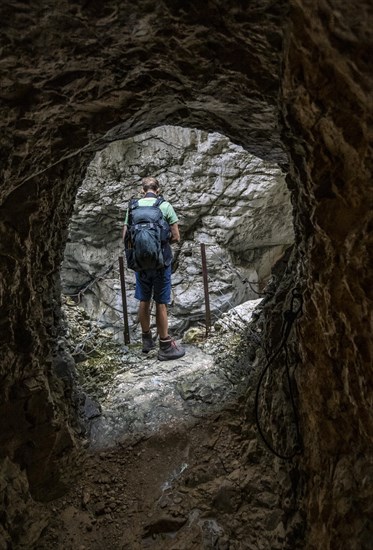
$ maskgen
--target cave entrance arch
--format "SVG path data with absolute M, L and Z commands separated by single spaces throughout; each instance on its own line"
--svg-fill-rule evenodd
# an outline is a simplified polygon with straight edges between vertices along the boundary
M 182 410 L 186 414 L 193 400 L 205 410 L 221 404 L 234 395 L 227 386 L 237 383 L 243 373 L 240 369 L 226 377 L 227 371 L 216 367 L 217 341 L 208 352 L 192 347 L 193 361 L 186 359 L 171 369 L 154 366 L 155 358 L 141 356 L 138 343 L 142 337 L 137 318 L 138 303 L 134 298 L 134 273 L 127 270 L 126 275 L 132 346 L 123 349 L 123 326 L 120 283 L 118 269 L 118 256 L 122 254 L 121 231 L 129 198 L 138 195 L 142 176 L 153 175 L 159 179 L 164 196 L 171 201 L 179 215 L 182 241 L 174 256 L 173 293 L 169 316 L 171 334 L 192 345 L 205 332 L 197 329 L 205 316 L 200 244 L 206 243 L 212 313 L 215 322 L 213 332 L 220 331 L 216 340 L 228 340 L 241 333 L 271 273 L 271 268 L 293 241 L 290 200 L 283 173 L 277 164 L 257 158 L 221 134 L 174 126 L 161 126 L 126 140 L 115 141 L 95 156 L 78 191 L 61 272 L 66 314 L 69 320 L 70 348 L 77 362 L 81 381 L 88 394 L 101 403 L 106 412 L 92 423 L 98 428 L 92 437 L 99 446 L 120 436 L 117 426 L 122 425 L 121 434 L 169 421 Z M 84 414 L 94 417 L 99 415 L 97 404 L 89 399 Z M 126 415 L 118 417 L 118 412 L 127 407 Z M 227 346 L 230 356 L 236 348 Z M 129 410 L 137 402 L 137 412 Z M 197 328 L 184 334 L 192 325 Z M 159 391 L 167 385 L 168 392 Z M 179 407 L 178 398 L 184 403 Z
M 290 199 L 281 169 L 274 163 L 264 161 L 250 154 L 221 134 L 173 126 L 162 126 L 129 139 L 114 142 L 98 154 L 90 164 L 78 193 L 62 267 L 62 281 L 63 293 L 78 300 L 87 312 L 120 337 L 121 314 L 117 259 L 123 252 L 120 236 L 129 197 L 138 196 L 142 176 L 153 174 L 159 179 L 165 197 L 171 200 L 179 214 L 182 239 L 182 248 L 176 251 L 172 324 L 176 332 L 183 332 L 195 321 L 201 321 L 204 317 L 202 284 L 199 246 L 203 241 L 210 249 L 208 254 L 210 278 L 214 285 L 211 290 L 213 315 L 217 318 L 228 309 L 248 300 L 256 298 L 269 278 L 271 267 L 293 241 Z M 132 272 L 126 273 L 130 286 L 129 290 L 132 338 L 136 338 L 136 316 L 137 306 L 133 298 L 134 277 Z M 224 271 L 237 274 L 228 278 Z M 110 283 L 112 267 L 116 274 Z

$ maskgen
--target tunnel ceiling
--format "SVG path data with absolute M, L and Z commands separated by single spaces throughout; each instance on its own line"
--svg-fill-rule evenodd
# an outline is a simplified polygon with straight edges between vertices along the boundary
M 16 178 L 27 178 L 69 154 L 73 154 L 89 144 L 94 148 L 100 148 L 109 140 L 128 137 L 160 124 L 175 124 L 215 131 L 220 131 L 258 156 L 280 162 L 284 161 L 277 126 L 277 103 L 283 25 L 285 18 L 285 2 L 258 1 L 247 8 L 236 2 L 189 2 L 186 12 L 182 2 L 114 1 L 47 2 L 39 0 L 30 7 L 20 2 L 10 1 L 2 5 L 1 12 L 3 45 L 1 67 L 3 77 L 0 92 L 4 115 L 1 119 L 2 161 L 7 176 L 5 194 L 15 185 Z M 108 130 L 111 137 L 102 138 Z M 17 151 L 12 160 L 8 154 Z

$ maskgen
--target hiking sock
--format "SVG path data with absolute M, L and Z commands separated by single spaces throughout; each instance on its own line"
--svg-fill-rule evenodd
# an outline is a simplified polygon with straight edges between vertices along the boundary
M 151 330 L 147 331 L 149 332 L 142 332 L 142 351 L 143 353 L 147 353 L 153 349 L 155 348 L 155 344 L 153 340 Z

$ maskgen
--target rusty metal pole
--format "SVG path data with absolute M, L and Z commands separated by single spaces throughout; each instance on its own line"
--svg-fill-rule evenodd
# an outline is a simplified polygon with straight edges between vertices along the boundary
M 205 301 L 206 321 L 206 335 L 207 337 L 211 326 L 211 321 L 210 304 L 209 300 L 208 279 L 207 268 L 206 257 L 205 244 L 201 242 L 201 247 L 202 269 L 203 274 L 204 292 Z
M 127 304 L 126 293 L 125 283 L 124 270 L 124 265 L 123 256 L 120 256 L 119 258 L 120 280 L 121 284 L 122 304 L 123 308 L 124 328 L 124 340 L 125 344 L 130 344 L 130 338 L 128 320 Z

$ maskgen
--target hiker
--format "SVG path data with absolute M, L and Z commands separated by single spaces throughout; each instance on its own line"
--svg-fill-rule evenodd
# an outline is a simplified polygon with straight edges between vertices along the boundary
M 136 271 L 136 283 L 135 298 L 140 300 L 139 311 L 139 319 L 142 331 L 142 352 L 147 353 L 155 347 L 150 327 L 150 302 L 153 296 L 156 306 L 156 324 L 159 337 L 159 343 L 158 360 L 170 360 L 180 358 L 185 354 L 185 350 L 168 335 L 168 322 L 167 305 L 170 301 L 171 295 L 171 276 L 172 252 L 170 243 L 176 243 L 180 241 L 178 218 L 171 204 L 163 199 L 160 195 L 160 188 L 158 180 L 153 177 L 144 177 L 142 181 L 142 190 L 143 198 L 130 201 L 123 229 L 123 237 L 128 267 Z M 149 260 L 154 250 L 157 233 L 154 226 L 162 226 L 159 234 L 163 234 L 163 241 L 159 240 L 159 251 L 156 265 Z M 148 256 L 141 256 L 142 250 L 138 251 L 141 242 L 144 249 L 148 248 Z M 142 231 L 142 235 L 137 234 Z

